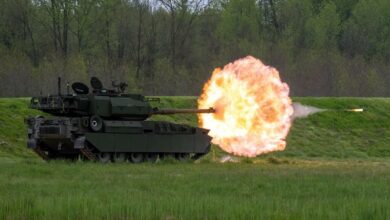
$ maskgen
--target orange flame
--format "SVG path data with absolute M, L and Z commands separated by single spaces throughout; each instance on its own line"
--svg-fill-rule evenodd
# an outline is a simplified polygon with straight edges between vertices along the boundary
M 265 153 L 284 150 L 286 145 L 285 139 L 291 126 L 291 116 L 293 113 L 293 109 L 289 95 L 289 86 L 285 83 L 281 82 L 278 71 L 272 67 L 264 65 L 261 61 L 253 57 L 249 56 L 226 65 L 223 69 L 218 68 L 214 70 L 210 80 L 204 85 L 203 92 L 198 101 L 199 108 L 205 108 L 214 107 L 217 111 L 213 114 L 203 114 L 199 115 L 199 125 L 210 130 L 210 134 L 213 138 L 212 142 L 218 145 L 225 151 L 240 156 L 253 157 Z

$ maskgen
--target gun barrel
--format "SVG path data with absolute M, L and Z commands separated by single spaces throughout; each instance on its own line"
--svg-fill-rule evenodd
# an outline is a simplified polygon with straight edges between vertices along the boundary
M 215 113 L 215 109 L 211 108 L 207 109 L 160 109 L 156 110 L 153 114 L 165 115 L 176 114 L 190 114 L 207 113 Z

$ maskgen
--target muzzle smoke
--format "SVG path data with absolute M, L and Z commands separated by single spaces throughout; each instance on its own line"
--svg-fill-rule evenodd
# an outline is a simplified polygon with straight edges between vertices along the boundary
M 304 118 L 316 113 L 327 111 L 335 111 L 354 112 L 363 112 L 364 110 L 363 108 L 345 109 L 324 109 L 318 108 L 311 106 L 304 105 L 300 103 L 296 102 L 292 104 L 294 111 L 295 112 L 291 115 L 291 119 L 293 120 L 297 118 Z
M 303 105 L 300 103 L 294 103 L 292 104 L 293 106 L 294 112 L 292 116 L 291 115 L 292 119 L 299 118 L 304 118 L 309 116 L 310 115 L 320 112 L 326 111 L 326 109 L 322 109 L 310 106 Z

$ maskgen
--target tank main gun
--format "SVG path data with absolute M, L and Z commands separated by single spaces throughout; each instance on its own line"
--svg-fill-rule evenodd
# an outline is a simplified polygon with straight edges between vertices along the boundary
M 215 113 L 215 109 L 214 108 L 211 108 L 207 109 L 155 109 L 153 113 L 151 114 L 156 115 L 163 115 L 180 114 L 196 114 L 211 113 Z

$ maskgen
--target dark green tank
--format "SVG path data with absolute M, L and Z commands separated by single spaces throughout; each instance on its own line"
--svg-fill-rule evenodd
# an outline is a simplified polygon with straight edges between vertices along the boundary
M 52 115 L 48 117 L 37 116 L 26 119 L 28 127 L 28 137 L 27 146 L 32 149 L 41 157 L 46 160 L 55 159 L 67 159 L 76 160 L 80 158 L 95 161 L 107 162 L 111 161 L 118 162 L 129 161 L 135 163 L 146 161 L 153 162 L 167 156 L 173 157 L 179 160 L 197 159 L 209 152 L 211 138 L 208 134 L 208 130 L 202 128 L 162 121 L 149 121 L 148 118 L 155 114 L 202 113 L 215 113 L 214 109 L 163 109 L 153 108 L 149 102 L 158 100 L 154 98 L 147 98 L 139 94 L 124 94 L 127 84 L 123 83 L 113 83 L 114 90 L 104 89 L 101 82 L 93 76 L 91 80 L 92 92 L 85 84 L 77 82 L 72 84 L 73 94 L 69 93 L 69 87 L 67 94 L 61 94 L 61 79 L 58 83 L 58 94 L 31 98 L 30 107 Z

